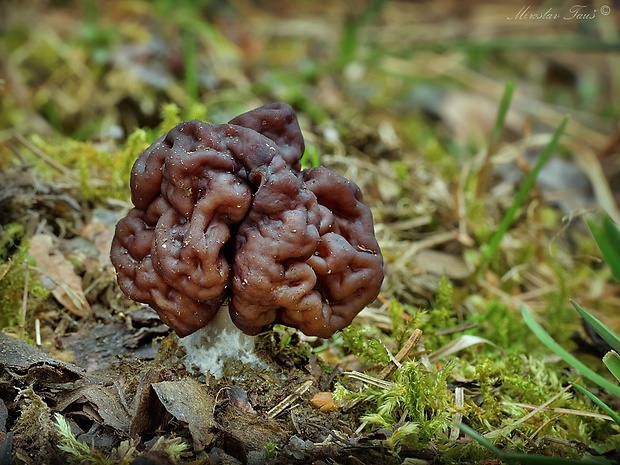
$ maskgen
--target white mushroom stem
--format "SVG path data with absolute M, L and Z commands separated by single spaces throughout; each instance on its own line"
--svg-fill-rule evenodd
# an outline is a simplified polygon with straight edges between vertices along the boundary
M 259 368 L 263 368 L 267 365 L 255 354 L 254 348 L 255 336 L 249 336 L 240 331 L 233 323 L 230 317 L 228 305 L 223 304 L 211 322 L 204 327 L 188 336 L 179 339 L 186 352 L 185 364 L 188 369 L 196 369 L 204 373 L 208 372 L 218 379 L 222 374 L 223 368 L 227 361 L 234 360 Z

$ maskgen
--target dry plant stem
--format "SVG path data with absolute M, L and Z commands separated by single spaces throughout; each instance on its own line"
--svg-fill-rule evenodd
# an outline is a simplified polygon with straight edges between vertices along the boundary
M 593 187 L 595 196 L 598 203 L 616 223 L 620 223 L 620 210 L 617 205 L 599 159 L 593 150 L 588 146 L 575 140 L 570 140 L 568 145 L 578 165 L 589 179 Z
M 42 344 L 41 337 L 40 324 L 40 320 L 38 317 L 35 321 L 35 342 L 38 347 L 41 347 L 41 342 Z
M 23 292 L 22 299 L 22 305 L 20 319 L 20 338 L 23 339 L 24 337 L 26 322 L 27 305 L 28 297 L 29 273 L 28 271 L 25 275 Z
M 420 250 L 432 248 L 436 246 L 459 238 L 459 231 L 449 231 L 435 234 L 425 239 L 423 239 L 412 244 L 410 248 L 404 252 L 394 264 L 394 268 L 403 268 Z
M 610 137 L 607 143 L 603 146 L 597 151 L 596 155 L 599 161 L 601 161 L 616 150 L 616 149 L 620 144 L 620 126 L 615 129 L 615 130 Z
M 293 402 L 301 396 L 312 386 L 313 382 L 312 380 L 308 380 L 301 384 L 294 392 L 290 394 L 275 406 L 267 412 L 268 418 L 275 418 L 281 413 L 289 407 L 290 407 Z
M 458 231 L 458 240 L 461 244 L 472 247 L 475 243 L 475 242 L 468 233 L 467 216 L 466 183 L 467 178 L 471 172 L 472 164 L 472 160 L 467 160 L 462 167 L 455 186 L 454 194 L 457 211 L 457 216 L 459 228 Z
M 409 337 L 403 346 L 393 358 L 396 362 L 387 366 L 379 373 L 378 377 L 374 377 L 358 372 L 347 372 L 346 375 L 358 380 L 385 388 L 389 388 L 393 383 L 384 380 L 395 371 L 397 367 L 396 363 L 401 364 L 403 360 L 409 357 L 413 350 L 418 344 L 422 335 L 422 330 L 416 329 Z M 343 408 L 343 411 L 348 411 L 355 407 L 361 400 L 357 399 L 347 403 Z
M 515 406 L 521 407 L 527 410 L 531 410 L 530 414 L 531 413 L 536 413 L 540 411 L 553 412 L 562 415 L 574 415 L 578 416 L 595 418 L 611 422 L 614 421 L 612 417 L 608 415 L 565 408 L 557 407 L 546 407 L 542 408 L 527 404 L 521 403 L 511 403 Z
M 458 440 L 460 433 L 460 429 L 458 426 L 463 420 L 463 413 L 456 413 L 454 417 L 453 425 L 450 434 L 450 439 L 454 441 Z M 459 409 L 464 407 L 464 387 L 457 387 L 454 392 L 455 400 L 455 404 Z
M 15 138 L 36 156 L 56 170 L 63 174 L 65 176 L 71 179 L 75 177 L 75 173 L 70 170 L 50 157 L 19 133 L 15 133 Z
M 416 329 L 410 336 L 394 358 L 396 362 L 387 366 L 379 373 L 379 377 L 383 379 L 387 378 L 390 374 L 394 372 L 397 367 L 396 363 L 400 364 L 404 359 L 408 357 L 409 353 L 416 347 L 422 335 L 422 330 Z
M 509 426 L 514 427 L 526 421 L 530 418 L 534 416 L 548 407 L 552 403 L 559 398 L 565 393 L 572 388 L 572 385 L 568 385 L 560 391 L 555 395 L 539 406 L 520 419 L 515 422 Z M 489 439 L 495 437 L 501 434 L 503 428 L 489 432 L 483 436 Z
M 528 441 L 533 442 L 540 432 L 549 425 L 553 423 L 562 416 L 558 414 L 553 416 L 544 422 L 528 437 Z

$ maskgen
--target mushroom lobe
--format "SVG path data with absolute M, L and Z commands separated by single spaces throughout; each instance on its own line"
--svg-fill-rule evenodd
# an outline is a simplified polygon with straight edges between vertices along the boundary
M 117 225 L 111 248 L 111 259 L 116 269 L 120 288 L 129 298 L 151 305 L 163 321 L 183 338 L 209 323 L 227 298 L 232 322 L 246 334 L 255 334 L 277 322 L 295 327 L 308 335 L 328 337 L 349 324 L 358 313 L 377 296 L 383 279 L 383 260 L 374 233 L 372 216 L 357 185 L 324 167 L 300 171 L 304 142 L 295 113 L 288 104 L 271 103 L 236 117 L 227 124 L 211 125 L 197 120 L 182 122 L 157 140 L 138 157 L 131 172 L 132 209 Z

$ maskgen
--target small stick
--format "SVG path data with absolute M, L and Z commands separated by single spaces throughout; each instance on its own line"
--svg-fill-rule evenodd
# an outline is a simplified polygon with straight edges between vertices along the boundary
M 460 428 L 457 426 L 461 424 L 463 416 L 461 412 L 457 412 L 454 417 L 453 426 L 450 433 L 450 440 L 454 441 L 458 440 L 460 433 Z M 455 396 L 455 405 L 461 409 L 464 405 L 464 387 L 457 387 L 454 392 Z
M 25 274 L 24 282 L 24 286 L 22 296 L 22 302 L 20 320 L 20 338 L 23 339 L 25 330 L 26 320 L 27 307 L 28 295 L 29 277 L 30 273 L 29 272 Z
M 21 134 L 16 133 L 14 137 L 35 155 L 53 168 L 57 170 L 67 177 L 75 177 L 74 173 L 70 170 L 49 156 L 40 149 L 33 144 Z
M 409 354 L 417 345 L 422 334 L 422 331 L 419 329 L 414 330 L 398 353 L 394 357 L 396 363 L 385 366 L 379 374 L 379 378 L 384 379 L 388 377 L 398 366 Z
M 41 347 L 41 342 L 40 323 L 40 319 L 36 318 L 38 319 L 35 319 L 35 342 L 37 346 L 37 347 Z
M 397 368 L 397 364 L 390 364 L 381 370 L 377 378 L 373 378 L 367 375 L 361 376 L 361 373 L 354 372 L 344 373 L 360 381 L 369 383 L 385 389 L 388 389 L 394 384 L 384 380 Z M 399 364 L 410 355 L 411 351 L 416 347 L 422 335 L 422 331 L 419 329 L 414 330 L 398 353 L 393 357 L 398 364 Z M 356 399 L 347 403 L 343 407 L 343 411 L 349 411 L 360 403 L 362 399 Z
M 270 418 L 275 418 L 287 408 L 298 398 L 302 395 L 310 388 L 313 383 L 313 380 L 307 380 L 292 393 L 286 397 L 279 403 L 267 412 L 267 416 Z

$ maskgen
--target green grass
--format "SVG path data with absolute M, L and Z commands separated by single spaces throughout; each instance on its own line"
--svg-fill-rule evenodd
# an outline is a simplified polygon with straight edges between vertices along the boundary
M 533 186 L 542 168 L 553 154 L 556 148 L 570 118 L 565 117 L 554 133 L 551 140 L 540 155 L 535 165 L 522 182 L 511 205 L 504 215 L 497 229 L 486 246 L 481 248 L 483 260 L 482 269 L 486 268 L 492 259 L 498 252 L 501 241 L 509 229 L 520 208 L 523 206 L 529 193 Z

